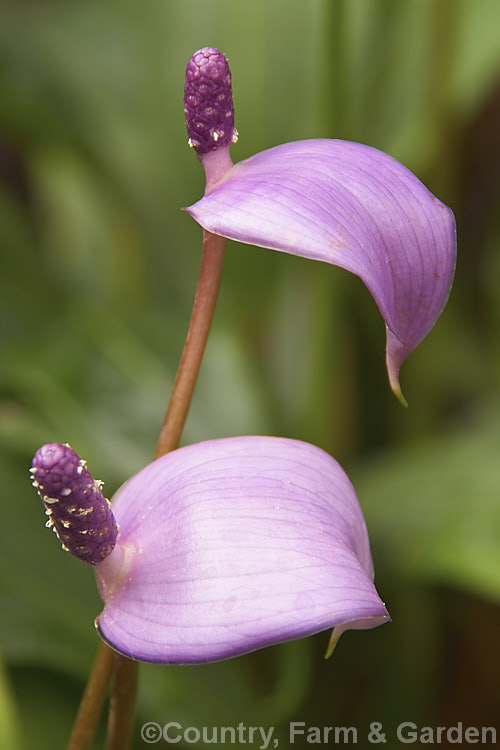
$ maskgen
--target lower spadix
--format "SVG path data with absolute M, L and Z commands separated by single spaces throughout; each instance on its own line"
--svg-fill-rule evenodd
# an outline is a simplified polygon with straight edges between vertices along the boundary
M 253 436 L 215 440 L 188 446 L 161 457 L 130 479 L 117 493 L 112 506 L 119 528 L 118 543 L 109 558 L 96 568 L 99 586 L 106 606 L 95 623 L 102 638 L 116 650 L 134 659 L 167 663 L 207 662 L 231 657 L 286 640 L 301 637 L 337 626 L 359 629 L 375 627 L 390 618 L 373 584 L 373 569 L 365 523 L 353 487 L 337 462 L 322 450 L 306 443 L 285 439 Z

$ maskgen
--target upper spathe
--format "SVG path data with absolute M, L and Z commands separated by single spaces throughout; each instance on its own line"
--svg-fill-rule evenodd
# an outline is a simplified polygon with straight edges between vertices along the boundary
M 391 387 L 400 398 L 399 369 L 402 362 L 432 328 L 448 298 L 454 274 L 456 255 L 455 221 L 452 211 L 434 196 L 414 174 L 391 156 L 367 145 L 342 140 L 316 139 L 283 144 L 259 153 L 229 168 L 218 182 L 210 184 L 204 197 L 186 210 L 206 230 L 231 239 L 334 264 L 359 276 L 372 294 L 385 322 L 387 335 L 386 360 Z

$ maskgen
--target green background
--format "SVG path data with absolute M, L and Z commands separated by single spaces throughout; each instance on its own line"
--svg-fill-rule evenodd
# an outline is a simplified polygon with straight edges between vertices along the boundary
M 359 280 L 336 268 L 230 242 L 214 326 L 183 440 L 187 443 L 225 435 L 264 433 L 307 439 L 335 455 L 351 476 L 367 519 L 379 588 L 394 621 L 374 631 L 345 634 L 331 660 L 325 663 L 326 634 L 215 665 L 185 668 L 141 666 L 137 723 L 177 721 L 185 726 L 272 725 L 286 748 L 288 722 L 357 727 L 362 747 L 371 721 L 381 721 L 393 748 L 397 724 L 497 726 L 500 713 L 500 348 L 500 210 L 500 5 L 497 0 L 81 0 L 3 0 L 0 9 L 0 469 L 1 487 L 0 566 L 0 748 L 63 748 L 98 643 L 92 622 L 101 607 L 91 571 L 65 553 L 45 527 L 43 509 L 27 478 L 33 452 L 44 442 L 69 442 L 106 484 L 107 494 L 151 459 L 186 330 L 200 258 L 201 230 L 181 208 L 202 196 L 203 170 L 186 145 L 182 98 L 185 64 L 201 46 L 220 46 L 231 62 L 239 143 L 231 151 L 235 161 L 281 142 L 321 136 L 358 140 L 385 150 L 406 164 L 456 213 L 459 247 L 457 274 L 450 301 L 435 328 L 402 368 L 402 386 L 410 407 L 405 411 L 389 391 L 384 368 L 384 325 L 370 296 Z M 134 748 L 145 748 L 136 729 Z

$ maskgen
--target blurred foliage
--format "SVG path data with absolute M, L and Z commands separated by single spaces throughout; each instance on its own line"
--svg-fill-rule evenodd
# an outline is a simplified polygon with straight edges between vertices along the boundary
M 187 147 L 182 108 L 183 73 L 190 54 L 202 45 L 218 46 L 228 54 L 232 66 L 239 143 L 232 150 L 235 161 L 283 141 L 322 136 L 360 140 L 388 151 L 409 166 L 456 212 L 460 259 L 451 299 L 437 325 L 403 368 L 402 383 L 410 408 L 402 410 L 384 380 L 384 327 L 369 295 L 357 279 L 335 269 L 259 249 L 230 244 L 217 315 L 183 441 L 258 432 L 308 439 L 339 457 L 353 477 L 370 529 L 379 589 L 393 615 L 393 624 L 369 633 L 346 634 L 329 663 L 322 662 L 326 635 L 288 644 L 222 664 L 188 668 L 143 667 L 140 689 L 139 719 L 196 726 L 239 723 L 275 725 L 285 746 L 287 721 L 354 726 L 364 733 L 371 720 L 382 721 L 388 730 L 387 748 L 395 747 L 393 729 L 398 723 L 496 725 L 500 711 L 500 500 L 498 491 L 500 278 L 500 3 L 490 0 L 255 0 L 251 3 L 193 0 L 84 0 L 4 0 L 0 6 L 0 313 L 2 321 L 0 379 L 0 466 L 3 488 L 0 546 L 0 634 L 7 671 L 0 674 L 0 746 L 8 749 L 61 747 L 66 739 L 97 644 L 92 622 L 100 606 L 91 573 L 65 553 L 43 527 L 43 513 L 26 475 L 34 451 L 45 441 L 70 441 L 111 492 L 152 455 L 185 334 L 200 254 L 200 230 L 180 208 L 196 200 L 204 190 L 201 169 Z

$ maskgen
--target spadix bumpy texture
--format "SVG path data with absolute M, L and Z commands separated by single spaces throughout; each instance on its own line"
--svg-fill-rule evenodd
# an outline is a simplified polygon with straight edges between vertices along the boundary
M 70 552 L 84 562 L 94 564 L 102 562 L 110 553 L 116 543 L 117 527 L 108 501 L 104 496 L 101 489 L 102 483 L 94 479 L 88 471 L 86 464 L 68 444 L 49 443 L 41 447 L 34 456 L 31 469 L 32 481 L 44 504 L 49 519 L 46 525 L 54 530 L 61 541 L 64 549 Z
M 100 634 L 113 648 L 134 659 L 167 663 L 189 663 L 219 660 L 337 626 L 339 632 L 348 628 L 370 628 L 385 622 L 389 616 L 373 585 L 373 568 L 364 520 L 354 490 L 343 470 L 328 454 L 309 444 L 286 439 L 254 436 L 214 440 L 181 448 L 156 460 L 128 481 L 116 494 L 112 507 L 120 529 L 117 546 L 108 558 L 95 568 L 105 607 L 95 623 Z
M 400 398 L 399 369 L 402 362 L 432 328 L 447 300 L 454 274 L 456 251 L 455 223 L 452 211 L 435 197 L 407 168 L 390 156 L 374 148 L 350 141 L 317 139 L 283 144 L 257 154 L 234 166 L 226 159 L 224 173 L 220 168 L 214 180 L 210 174 L 205 196 L 187 210 L 204 229 L 231 239 L 330 263 L 346 269 L 359 276 L 372 294 L 386 324 L 386 359 L 390 384 Z
M 186 122 L 190 145 L 201 156 L 236 141 L 238 136 L 234 126 L 234 114 L 231 83 L 231 75 L 227 59 L 218 49 L 208 47 L 198 50 L 189 60 L 186 70 L 184 101 Z

